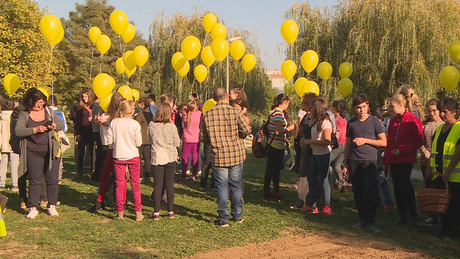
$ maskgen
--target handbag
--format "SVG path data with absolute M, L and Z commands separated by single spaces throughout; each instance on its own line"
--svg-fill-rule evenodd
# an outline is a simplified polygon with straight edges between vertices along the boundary
M 425 184 L 426 180 L 431 178 L 432 176 L 437 175 L 441 178 L 443 176 L 439 173 L 436 172 L 431 174 L 423 180 L 422 184 L 420 188 L 417 192 L 417 197 L 420 211 L 425 213 L 436 214 L 446 214 L 450 202 L 451 196 L 449 191 L 448 182 L 444 181 L 445 185 L 445 189 L 427 188 L 426 189 Z

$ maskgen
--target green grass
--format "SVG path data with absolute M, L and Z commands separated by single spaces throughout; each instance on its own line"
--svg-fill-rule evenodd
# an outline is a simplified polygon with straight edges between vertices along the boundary
M 18 194 L 9 192 L 4 193 L 9 199 L 7 212 L 4 216 L 8 235 L 0 239 L 0 251 L 8 251 L 7 255 L 13 254 L 17 257 L 50 257 L 67 258 L 71 257 L 124 258 L 138 257 L 157 258 L 185 257 L 193 254 L 235 246 L 242 246 L 252 243 L 272 240 L 280 237 L 283 230 L 290 229 L 301 232 L 317 233 L 326 231 L 336 235 L 364 240 L 363 245 L 373 242 L 383 242 L 395 247 L 415 251 L 438 258 L 448 258 L 457 257 L 460 253 L 459 241 L 441 242 L 435 236 L 436 229 L 428 227 L 416 229 L 410 226 L 394 226 L 396 211 L 384 212 L 379 208 L 376 217 L 376 223 L 383 232 L 377 235 L 364 230 L 356 230 L 350 227 L 357 219 L 352 193 L 344 194 L 333 192 L 338 201 L 333 203 L 333 214 L 327 217 L 320 214 L 312 215 L 303 215 L 290 208 L 296 196 L 296 192 L 288 188 L 296 179 L 296 173 L 283 171 L 281 177 L 282 193 L 287 198 L 285 202 L 263 201 L 262 196 L 265 159 L 255 159 L 250 153 L 244 167 L 245 192 L 244 199 L 244 216 L 246 220 L 243 224 L 232 224 L 227 228 L 216 228 L 213 223 L 217 215 L 217 207 L 215 193 L 211 191 L 203 192 L 198 191 L 199 183 L 190 181 L 175 185 L 176 189 L 175 209 L 177 216 L 173 221 L 163 216 L 158 223 L 147 217 L 142 222 L 135 222 L 133 205 L 129 205 L 125 214 L 128 218 L 123 221 L 110 220 L 116 215 L 112 201 L 113 196 L 110 189 L 108 196 L 109 209 L 98 214 L 86 212 L 94 203 L 98 186 L 89 179 L 88 171 L 83 180 L 77 180 L 73 156 L 70 149 L 65 156 L 64 178 L 60 187 L 59 199 L 62 204 L 58 208 L 61 217 L 52 218 L 41 212 L 34 220 L 25 220 L 26 212 L 20 209 Z M 148 217 L 153 211 L 153 205 L 148 199 L 153 189 L 153 186 L 141 185 L 143 212 Z M 165 216 L 166 210 L 163 204 L 161 213 Z M 415 180 L 414 184 L 417 189 L 421 183 Z M 128 199 L 133 196 L 128 186 Z M 426 215 L 421 215 L 422 220 Z

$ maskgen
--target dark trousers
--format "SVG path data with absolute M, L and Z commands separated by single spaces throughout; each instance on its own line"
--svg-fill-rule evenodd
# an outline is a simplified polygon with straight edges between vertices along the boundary
M 200 187 L 205 188 L 209 174 L 210 171 L 212 167 L 211 162 L 211 146 L 205 144 L 204 147 L 204 158 L 202 162 L 202 173 L 200 183 Z M 212 176 L 211 179 L 211 188 L 215 188 L 214 178 Z
M 152 168 L 154 180 L 154 190 L 152 194 L 154 202 L 154 212 L 159 212 L 162 193 L 162 189 L 165 188 L 167 195 L 168 211 L 174 211 L 174 176 L 176 168 L 176 162 L 172 162 L 165 165 L 152 165 Z
M 29 177 L 29 207 L 39 207 L 39 202 L 41 191 L 42 180 L 44 175 L 47 187 L 48 205 L 55 205 L 57 201 L 58 195 L 58 180 L 60 159 L 56 159 L 52 161 L 52 168 L 48 170 L 49 157 L 49 153 L 47 151 L 43 152 L 39 152 L 27 151 L 27 166 Z
M 93 145 L 95 141 L 96 143 L 96 147 L 91 149 L 92 151 L 93 149 L 93 157 L 92 161 L 94 172 L 92 176 L 91 175 L 92 179 L 99 182 L 100 181 L 100 177 L 104 163 L 106 155 L 104 156 L 104 151 L 99 132 L 93 132 L 92 135 L 93 141 Z M 108 147 L 104 150 L 107 151 Z
M 81 132 L 80 136 L 81 138 L 78 145 L 79 149 L 79 153 L 78 160 L 77 168 L 78 172 L 82 172 L 83 170 L 83 162 L 85 155 L 85 148 L 88 143 L 90 147 L 88 152 L 92 152 L 93 148 L 93 142 L 92 133 L 93 135 L 92 126 L 90 125 L 86 125 L 81 127 Z M 91 155 L 91 166 L 93 160 Z
M 143 168 L 141 163 L 141 173 L 140 178 L 145 178 L 143 177 L 149 178 L 151 174 L 151 162 L 150 164 L 151 156 L 151 145 L 149 144 L 145 144 L 147 145 L 141 145 L 141 147 L 139 147 L 139 152 L 141 160 L 141 161 L 144 160 L 144 166 Z
M 270 185 L 273 178 L 274 193 L 279 193 L 279 189 L 280 173 L 281 170 L 284 157 L 284 149 L 279 150 L 269 146 L 267 154 L 267 158 L 265 175 L 264 180 L 264 193 L 266 194 L 270 193 Z
M 350 173 L 350 178 L 352 183 L 352 187 L 353 191 L 355 204 L 358 211 L 359 219 L 364 221 L 366 224 L 370 223 L 374 223 L 375 214 L 376 210 L 376 204 L 377 196 L 376 192 L 377 186 L 377 176 L 376 161 L 371 161 L 349 160 L 348 163 L 348 169 Z
M 27 180 L 28 174 L 26 171 L 22 176 L 18 178 L 18 182 L 19 194 L 21 201 L 27 204 L 28 203 L 27 188 Z
M 451 194 L 451 200 L 446 214 L 441 215 L 441 234 L 449 236 L 457 237 L 459 236 L 460 214 L 460 183 L 453 182 L 449 182 L 449 190 Z
M 395 197 L 399 215 L 405 218 L 408 212 L 411 218 L 417 218 L 416 208 L 415 197 L 414 189 L 411 182 L 410 177 L 413 165 L 414 164 L 405 163 L 403 164 L 390 164 L 390 172 L 392 177 L 394 188 Z

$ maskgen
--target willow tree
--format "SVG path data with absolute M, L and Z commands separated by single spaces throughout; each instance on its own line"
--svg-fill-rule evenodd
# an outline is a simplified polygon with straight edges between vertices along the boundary
M 447 53 L 447 46 L 453 40 L 459 39 L 460 9 L 459 1 L 453 0 L 395 0 L 391 1 L 379 0 L 346 0 L 339 2 L 335 7 L 311 10 L 307 2 L 295 5 L 286 13 L 286 17 L 297 21 L 300 29 L 298 43 L 294 45 L 295 51 L 286 48 L 286 54 L 294 53 L 294 59 L 299 60 L 302 52 L 308 49 L 313 49 L 317 51 L 321 60 L 330 62 L 335 69 L 334 76 L 338 76 L 337 72 L 339 64 L 345 61 L 352 63 L 354 69 L 351 79 L 354 83 L 354 93 L 365 92 L 373 102 L 378 105 L 382 104 L 385 98 L 394 94 L 401 84 L 412 84 L 424 103 L 430 98 L 443 96 L 447 94 L 440 85 L 438 77 L 440 70 L 445 66 L 453 64 Z M 450 96 L 456 97 L 460 93 L 456 89 Z M 337 78 L 330 83 L 337 83 Z
M 152 50 L 153 82 L 151 87 L 153 92 L 157 94 L 170 93 L 178 97 L 180 102 L 185 102 L 191 92 L 198 92 L 202 100 L 210 98 L 211 92 L 214 87 L 226 85 L 226 71 L 227 61 L 220 62 L 216 60 L 214 64 L 208 69 L 208 76 L 205 81 L 201 84 L 194 78 L 194 70 L 196 66 L 203 63 L 200 56 L 190 61 L 190 70 L 187 75 L 182 78 L 174 71 L 171 62 L 171 58 L 175 52 L 181 51 L 180 50 L 182 40 L 188 36 L 194 36 L 200 39 L 202 47 L 210 46 L 212 42 L 211 36 L 205 32 L 202 26 L 202 22 L 203 16 L 208 12 L 200 13 L 195 13 L 188 15 L 177 13 L 171 18 L 167 17 L 164 13 L 159 14 L 155 18 L 150 27 L 149 43 Z M 241 61 L 234 61 L 229 54 L 229 79 L 230 87 L 244 87 L 247 93 L 251 110 L 262 110 L 266 108 L 266 93 L 270 87 L 270 82 L 264 72 L 261 64 L 261 60 L 258 58 L 256 67 L 251 71 L 247 73 L 242 70 Z M 227 28 L 227 35 L 229 39 L 235 36 L 241 36 L 246 46 L 246 53 L 251 53 L 256 56 L 260 56 L 258 46 L 254 43 L 254 39 L 248 31 L 238 30 Z

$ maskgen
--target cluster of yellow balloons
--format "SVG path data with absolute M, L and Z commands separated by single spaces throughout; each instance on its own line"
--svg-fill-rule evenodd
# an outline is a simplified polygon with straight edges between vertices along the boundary
M 3 86 L 8 95 L 11 96 L 19 89 L 20 85 L 20 81 L 17 75 L 16 74 L 12 74 L 10 73 L 5 76 L 3 80 Z
M 319 95 L 320 90 L 318 85 L 316 82 L 309 80 L 308 79 L 304 77 L 300 77 L 295 81 L 294 88 L 295 92 L 301 97 L 302 97 L 307 93 L 314 93 L 317 95 Z M 292 90 L 290 89 L 287 90 L 292 93 Z M 293 86 L 289 86 L 287 87 L 291 87 Z
M 62 41 L 62 40 L 64 36 L 64 30 L 60 21 L 56 16 L 52 15 L 45 15 L 41 20 L 39 26 L 41 32 L 47 41 L 49 43 L 53 46 L 55 46 Z
M 339 74 L 342 79 L 339 81 L 338 86 L 339 93 L 340 93 L 342 97 L 345 97 L 349 95 L 352 91 L 353 87 L 353 82 L 348 78 L 352 75 L 353 69 L 352 65 L 348 62 L 343 62 L 339 67 Z
M 441 84 L 447 91 L 452 91 L 457 87 L 460 80 L 460 73 L 457 68 L 456 68 L 452 66 L 448 66 L 443 68 L 440 72 L 439 77 Z M 449 44 L 448 49 L 448 53 L 452 60 L 458 63 L 460 63 L 460 41 L 453 41 Z

